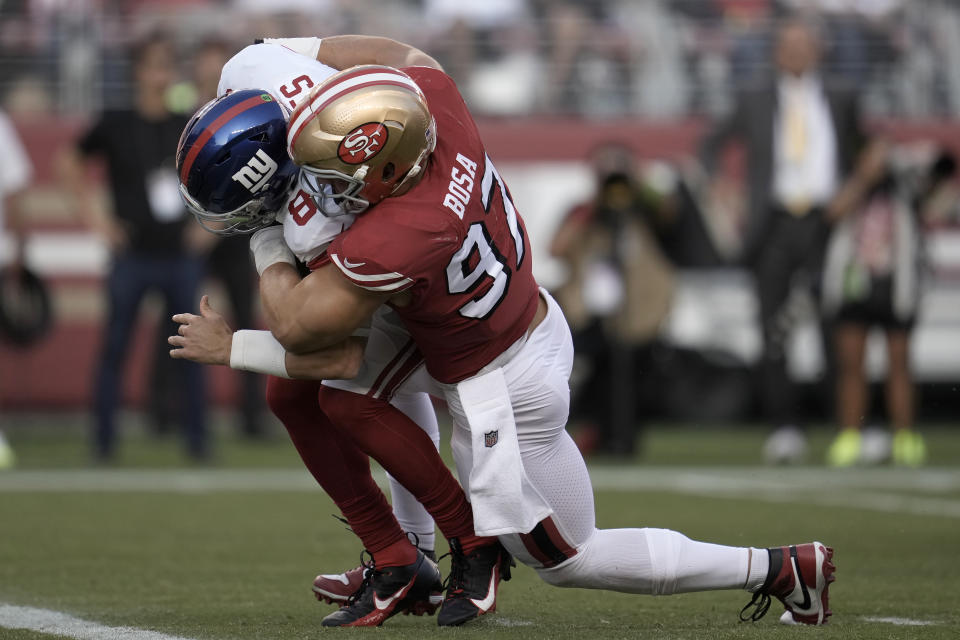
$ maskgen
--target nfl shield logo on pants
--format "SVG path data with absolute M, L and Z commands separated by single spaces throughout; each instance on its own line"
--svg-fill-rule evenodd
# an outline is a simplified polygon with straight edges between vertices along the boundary
M 484 433 L 484 441 L 485 447 L 490 448 L 497 444 L 498 440 L 498 430 L 495 430 Z

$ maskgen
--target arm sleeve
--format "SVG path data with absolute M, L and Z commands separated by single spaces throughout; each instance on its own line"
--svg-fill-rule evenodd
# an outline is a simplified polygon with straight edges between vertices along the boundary
M 429 95 L 439 92 L 444 93 L 451 93 L 462 100 L 455 82 L 451 76 L 441 70 L 426 66 L 414 66 L 410 67 L 405 67 L 400 70 L 410 76 L 423 92 Z
M 28 156 L 12 124 L 5 115 L 0 114 L 0 144 L 5 151 L 3 161 L 0 165 L 0 197 L 17 191 L 27 186 L 32 176 L 32 166 Z

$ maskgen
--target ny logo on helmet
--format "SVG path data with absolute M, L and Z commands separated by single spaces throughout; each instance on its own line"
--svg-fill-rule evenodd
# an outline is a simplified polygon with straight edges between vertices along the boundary
M 252 193 L 256 193 L 266 187 L 270 179 L 278 168 L 278 164 L 268 155 L 262 149 L 258 149 L 256 155 L 248 161 L 248 163 L 232 176 L 232 180 L 237 181 L 245 187 Z
M 361 125 L 353 130 L 342 139 L 338 149 L 338 157 L 347 164 L 361 164 L 381 151 L 386 143 L 388 136 L 388 130 L 380 122 L 372 122 Z

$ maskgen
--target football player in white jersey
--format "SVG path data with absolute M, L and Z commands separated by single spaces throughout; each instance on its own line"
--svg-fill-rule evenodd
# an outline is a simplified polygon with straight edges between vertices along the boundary
M 377 521 L 357 506 L 354 517 L 347 511 L 355 504 L 329 488 L 336 479 L 312 419 L 319 406 L 320 413 L 391 472 L 394 509 L 401 525 L 430 554 L 434 545 L 434 514 L 442 533 L 467 555 L 487 548 L 500 549 L 496 539 L 473 534 L 472 514 L 462 490 L 436 453 L 439 435 L 432 403 L 422 389 L 432 381 L 422 373 L 422 357 L 393 311 L 386 307 L 379 310 L 368 328 L 361 331 L 366 343 L 359 369 L 351 379 L 330 381 L 344 373 L 334 357 L 309 370 L 315 377 L 328 378 L 326 389 L 272 376 L 268 383 L 268 404 L 283 421 L 309 469 L 336 502 L 373 555 L 379 573 L 394 565 L 411 566 L 420 560 L 409 549 L 381 548 L 383 537 L 374 535 Z M 270 144 L 275 128 L 260 127 L 257 120 L 288 112 L 333 70 L 305 53 L 318 44 L 315 38 L 264 42 L 243 49 L 224 66 L 219 87 L 222 97 L 201 109 L 185 130 L 178 153 L 182 196 L 199 221 L 215 233 L 244 232 L 279 220 L 283 226 L 272 228 L 310 270 L 326 265 L 325 249 L 331 240 L 354 221 L 351 215 L 328 217 L 318 212 L 314 199 L 308 196 L 296 181 L 288 181 L 284 161 Z M 302 362 L 275 353 L 266 332 L 240 332 L 232 335 L 230 362 L 232 366 L 276 375 L 303 374 Z M 313 588 L 318 598 L 343 604 L 361 587 L 365 571 L 360 567 L 344 574 L 316 576 Z M 420 438 L 418 452 L 424 453 L 423 441 L 429 442 L 432 455 L 412 456 L 411 451 L 394 449 L 378 436 L 377 430 L 402 432 L 409 440 Z M 336 612 L 324 624 L 368 625 L 381 623 L 385 612 L 377 610 L 358 617 Z M 459 624 L 483 612 L 471 606 L 459 612 L 445 604 L 438 618 L 442 624 Z M 427 602 L 406 596 L 404 607 L 391 608 L 389 614 L 406 609 L 431 612 L 441 600 L 435 589 Z M 423 429 L 417 429 L 382 401 L 389 401 Z M 264 202 L 275 189 L 284 192 L 284 200 Z M 243 223 L 221 224 L 243 210 Z M 396 44 L 385 40 L 388 57 L 406 52 L 389 51 Z M 394 476 L 417 492 L 424 506 Z M 345 347 L 332 355 L 352 357 Z M 206 301 L 202 302 L 202 313 L 213 314 Z M 368 46 L 382 39 L 362 38 Z M 371 60 L 371 53 L 365 45 L 362 55 Z M 335 51 L 341 54 L 350 47 L 336 46 Z M 340 466 L 340 475 L 355 471 Z M 487 585 L 491 580 L 481 575 L 480 583 Z
M 318 61 L 316 57 L 320 42 L 316 37 L 270 40 L 245 47 L 224 65 L 218 87 L 218 95 L 223 96 L 233 91 L 245 89 L 262 89 L 268 91 L 288 114 L 307 96 L 312 88 L 337 71 Z M 319 216 L 313 201 L 298 185 L 293 185 L 288 201 L 277 212 L 277 220 L 282 223 L 284 240 L 300 261 L 309 267 L 322 262 L 327 246 L 343 230 L 352 224 L 354 216 L 348 214 L 336 217 Z M 389 476 L 392 502 L 396 516 L 404 530 L 416 535 L 421 549 L 434 550 L 434 521 L 420 503 L 393 477 Z M 391 401 L 423 429 L 435 443 L 440 443 L 436 416 L 427 395 L 409 387 L 405 391 L 393 397 Z M 337 387 L 364 394 L 368 392 L 377 375 L 395 354 L 393 348 L 377 349 L 375 344 L 366 350 L 368 358 L 363 365 L 363 379 L 339 383 Z M 318 597 L 339 602 L 345 601 L 341 579 L 328 580 L 319 575 L 315 587 Z M 390 323 L 377 322 L 377 331 L 386 333 L 376 336 L 374 340 L 390 339 L 406 341 L 405 336 L 389 331 Z M 397 320 L 384 308 L 383 319 Z M 350 577 L 356 579 L 356 571 Z

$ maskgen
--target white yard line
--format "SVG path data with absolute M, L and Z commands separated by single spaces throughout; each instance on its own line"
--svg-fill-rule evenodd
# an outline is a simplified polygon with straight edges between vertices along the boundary
M 901 469 L 860 469 L 837 471 L 813 467 L 778 469 L 758 467 L 716 468 L 641 467 L 635 466 L 593 466 L 590 471 L 595 489 L 615 491 L 655 491 L 725 499 L 752 500 L 789 504 L 808 504 L 960 519 L 960 499 L 937 495 L 960 491 L 960 470 L 948 469 L 905 470 Z M 208 470 L 120 470 L 17 471 L 0 474 L 0 493 L 67 492 L 152 492 L 172 493 L 320 491 L 306 471 L 292 469 Z M 383 472 L 375 474 L 379 483 L 386 483 Z
M 931 626 L 939 624 L 933 621 L 896 617 L 878 617 L 866 616 L 861 619 L 867 622 L 882 623 L 891 624 L 897 626 Z
M 496 626 L 509 627 L 524 627 L 533 625 L 532 621 L 514 619 L 501 616 L 500 614 L 492 617 L 489 623 Z
M 210 469 L 206 470 L 156 470 L 124 469 L 110 470 L 75 470 L 37 471 L 16 471 L 0 474 L 0 493 L 9 492 L 136 492 L 185 493 L 271 491 L 319 491 L 316 483 L 305 470 L 267 469 L 233 470 Z
M 80 640 L 194 640 L 180 636 L 175 636 L 133 627 L 113 627 L 82 619 L 63 613 L 46 609 L 11 605 L 0 603 L 0 628 L 29 630 L 45 634 L 68 637 Z

